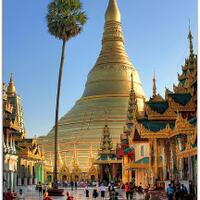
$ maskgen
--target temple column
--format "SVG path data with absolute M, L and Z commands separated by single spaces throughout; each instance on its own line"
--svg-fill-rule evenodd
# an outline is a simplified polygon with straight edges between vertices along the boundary
M 35 160 L 33 163 L 33 174 L 34 184 L 37 184 L 37 180 L 36 171 L 37 167 L 35 166 L 37 166 Z
M 163 176 L 163 181 L 166 180 L 167 180 L 167 173 L 166 158 L 166 153 L 164 141 L 163 140 L 162 147 L 162 162 Z
M 149 182 L 150 188 L 154 188 L 154 182 L 153 177 L 154 177 L 153 173 L 152 164 L 152 152 L 153 154 L 152 150 L 152 146 L 153 144 L 151 139 L 149 139 Z
M 16 179 L 17 175 L 16 176 L 17 172 L 15 170 L 13 173 L 13 189 L 15 192 L 17 181 L 17 177 Z
M 154 155 L 155 158 L 154 163 L 154 175 L 155 181 L 158 177 L 158 148 L 157 139 L 155 139 L 154 142 L 154 150 L 155 148 Z
M 22 173 L 21 164 L 21 160 L 19 157 L 18 162 L 18 173 L 17 177 L 18 175 L 17 179 L 17 183 L 20 187 L 21 185 L 21 179 Z
M 184 166 L 183 159 L 181 158 L 178 160 L 179 164 L 179 180 L 183 180 L 183 164 Z
M 10 188 L 12 192 L 14 189 L 14 184 L 13 179 L 14 181 L 13 175 L 13 171 L 10 171 Z
M 188 158 L 188 179 L 191 180 L 192 180 L 192 160 L 190 155 Z
M 28 172 L 28 168 L 27 163 L 25 167 L 24 168 L 24 172 L 25 170 L 24 175 L 25 173 L 24 180 L 24 185 L 27 186 L 27 182 Z
M 128 181 L 129 183 L 129 170 L 126 169 L 126 168 L 128 164 L 128 156 L 126 155 L 125 154 L 122 160 L 122 180 L 125 185 Z
M 33 166 L 32 168 L 33 165 L 32 160 L 29 165 L 29 185 L 32 185 L 33 183 Z

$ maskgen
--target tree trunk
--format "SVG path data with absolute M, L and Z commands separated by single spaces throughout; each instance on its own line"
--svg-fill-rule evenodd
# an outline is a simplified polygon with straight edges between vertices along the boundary
M 66 42 L 67 41 L 63 40 L 62 49 L 61 61 L 60 62 L 59 75 L 57 89 L 56 107 L 55 120 L 55 137 L 54 146 L 55 144 L 54 149 L 55 147 L 54 152 L 55 156 L 54 163 L 54 188 L 58 188 L 58 180 L 57 176 L 58 172 L 57 167 L 57 163 L 58 147 L 58 133 L 57 135 L 58 129 L 58 123 L 59 111 L 59 107 L 60 91 L 61 87 L 62 73 L 64 63 L 64 59 L 65 49 Z

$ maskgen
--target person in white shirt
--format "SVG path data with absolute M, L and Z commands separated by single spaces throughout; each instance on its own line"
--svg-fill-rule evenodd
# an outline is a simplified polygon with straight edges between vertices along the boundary
M 105 197 L 105 192 L 106 190 L 104 184 L 102 183 L 99 188 L 99 190 L 101 194 L 101 199 L 104 199 Z
M 17 196 L 17 200 L 25 200 L 24 194 L 22 188 L 21 190 L 20 188 L 19 193 Z

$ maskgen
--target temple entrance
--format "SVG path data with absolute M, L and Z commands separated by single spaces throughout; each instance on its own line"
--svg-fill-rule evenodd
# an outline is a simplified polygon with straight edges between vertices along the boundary
M 111 172 L 110 165 L 103 165 L 102 168 L 103 168 L 102 172 L 103 170 L 103 174 L 102 178 L 103 176 L 103 181 L 105 181 L 107 185 L 111 180 L 112 179 L 111 175 Z
M 132 175 L 131 180 L 135 185 L 136 172 L 135 170 L 132 170 Z
M 91 175 L 91 181 L 95 181 L 95 175 Z
M 122 177 L 122 165 L 120 164 L 118 164 L 117 171 L 117 181 L 121 181 Z
M 63 182 L 67 181 L 67 176 L 65 175 L 62 176 L 62 180 Z
M 47 178 L 48 183 L 52 181 L 52 179 L 51 175 L 48 175 Z
M 75 177 L 75 181 L 79 181 L 79 176 L 76 175 Z

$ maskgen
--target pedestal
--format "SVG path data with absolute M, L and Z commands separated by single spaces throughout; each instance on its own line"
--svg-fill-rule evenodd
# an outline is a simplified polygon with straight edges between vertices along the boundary
M 18 177 L 17 183 L 19 187 L 20 185 L 21 187 L 21 177 Z
M 24 178 L 24 186 L 27 186 L 27 178 Z
M 48 192 L 49 196 L 64 196 L 63 191 L 64 193 L 64 189 L 57 189 L 51 188 L 53 189 L 48 189 Z
M 33 180 L 31 176 L 29 179 L 29 185 L 32 185 L 33 184 Z
M 37 182 L 37 178 L 34 178 L 34 183 L 36 186 Z

